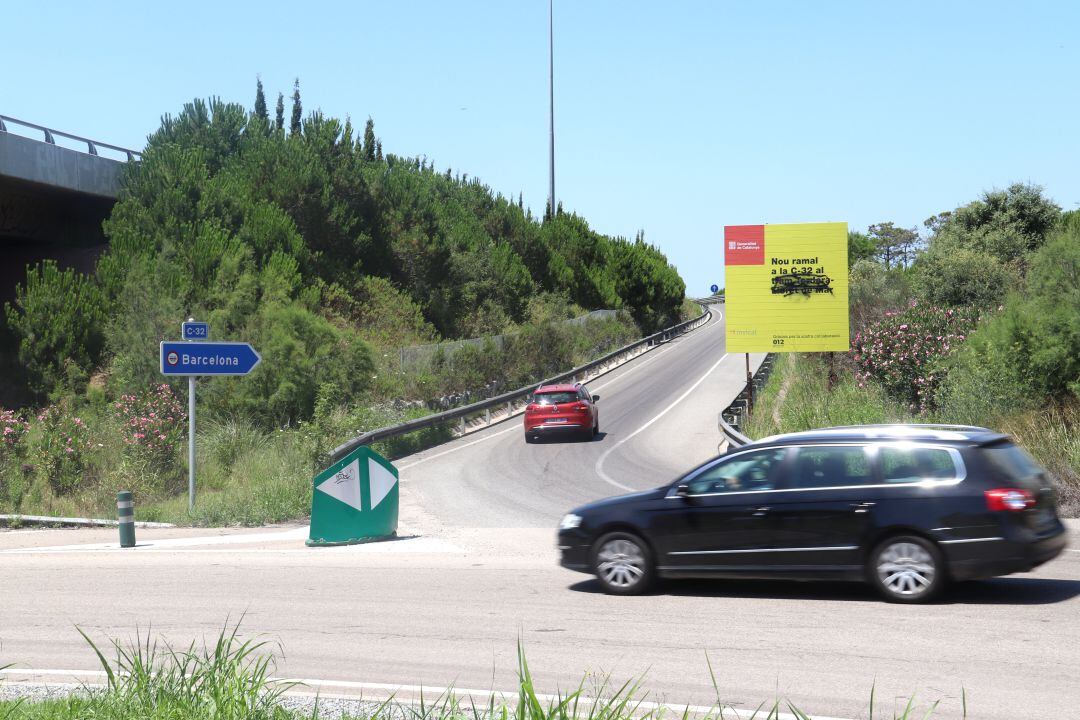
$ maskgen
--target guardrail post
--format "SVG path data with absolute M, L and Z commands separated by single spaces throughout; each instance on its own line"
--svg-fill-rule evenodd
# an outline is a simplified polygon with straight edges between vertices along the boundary
M 491 423 L 491 412 L 490 408 L 486 408 L 488 409 L 485 409 L 485 417 L 486 425 L 490 425 Z
M 462 416 L 459 421 L 460 434 L 464 435 L 466 431 L 466 424 L 464 416 Z
M 508 401 L 506 405 L 507 413 L 508 417 L 512 415 L 513 411 L 513 403 L 512 401 Z
M 132 492 L 128 491 L 121 491 L 117 493 L 117 509 L 119 532 L 120 546 L 123 548 L 134 547 L 136 543 L 134 521 L 133 496 Z

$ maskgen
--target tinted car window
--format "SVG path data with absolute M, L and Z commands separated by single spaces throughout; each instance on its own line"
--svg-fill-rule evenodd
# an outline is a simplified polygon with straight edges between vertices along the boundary
M 575 402 L 580 399 L 577 392 L 548 392 L 535 394 L 532 401 L 541 405 L 549 405 Z
M 867 454 L 862 446 L 824 446 L 800 448 L 793 477 L 793 487 L 808 488 L 832 487 L 869 484 L 872 480 L 872 473 Z
M 882 447 L 879 452 L 883 483 L 911 483 L 929 479 L 953 479 L 957 477 L 957 470 L 951 454 L 946 449 L 917 447 L 904 448 Z
M 773 489 L 776 484 L 776 471 L 784 458 L 785 449 L 772 449 L 744 453 L 722 461 L 700 473 L 688 483 L 691 495 L 744 491 L 756 491 Z
M 992 446 L 984 449 L 985 455 L 992 465 L 1010 481 L 1014 482 L 1022 487 L 1037 488 L 1042 486 L 1040 479 L 1044 470 L 1026 452 L 1016 445 L 1010 443 L 1001 445 Z

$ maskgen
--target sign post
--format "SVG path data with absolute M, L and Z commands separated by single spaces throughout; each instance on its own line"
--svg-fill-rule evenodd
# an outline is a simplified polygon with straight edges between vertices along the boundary
M 196 455 L 195 449 L 196 427 L 196 409 L 195 404 L 196 382 L 195 375 L 188 377 L 189 403 L 189 481 L 188 485 L 189 495 L 189 512 L 193 509 L 195 498 Z M 193 317 L 182 323 L 182 336 L 185 341 L 191 342 L 208 339 L 208 324 L 196 322 Z
M 195 500 L 195 476 L 196 454 L 195 449 L 196 427 L 196 376 L 240 376 L 249 374 L 261 361 L 261 357 L 250 344 L 234 342 L 208 342 L 209 329 L 207 323 L 190 319 L 182 324 L 182 342 L 164 341 L 160 342 L 160 371 L 165 376 L 188 376 L 189 404 L 189 511 L 193 508 Z

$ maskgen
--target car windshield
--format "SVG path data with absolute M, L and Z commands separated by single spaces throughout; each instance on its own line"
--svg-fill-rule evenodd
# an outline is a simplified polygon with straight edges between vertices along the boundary
M 545 405 L 550 405 L 574 402 L 580 399 L 576 392 L 568 391 L 554 391 L 535 394 L 533 400 L 536 404 Z

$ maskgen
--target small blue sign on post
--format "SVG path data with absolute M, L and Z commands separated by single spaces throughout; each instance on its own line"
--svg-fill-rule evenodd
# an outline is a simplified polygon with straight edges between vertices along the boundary
M 209 339 L 208 323 L 202 322 L 187 321 L 182 323 L 182 336 L 185 341 L 204 341 Z
M 719 286 L 715 284 L 711 285 L 710 290 L 713 294 L 716 294 L 719 290 Z
M 184 342 L 162 341 L 160 345 L 160 369 L 163 374 L 169 376 L 234 376 L 249 374 L 261 361 L 261 357 L 250 344 L 237 342 Z

